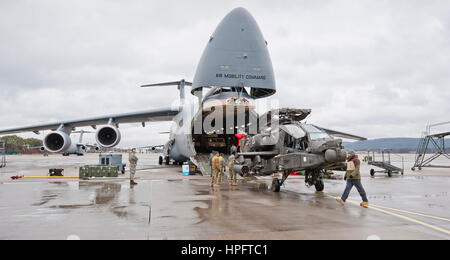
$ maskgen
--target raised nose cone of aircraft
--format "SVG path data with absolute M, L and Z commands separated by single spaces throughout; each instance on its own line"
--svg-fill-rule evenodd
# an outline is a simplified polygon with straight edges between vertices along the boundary
M 229 13 L 220 23 L 211 37 L 204 51 L 197 68 L 193 83 L 192 93 L 201 88 L 214 86 L 223 87 L 251 87 L 250 95 L 254 98 L 266 97 L 274 94 L 276 90 L 274 75 L 271 61 L 266 42 L 256 22 L 249 12 L 243 8 L 236 8 Z

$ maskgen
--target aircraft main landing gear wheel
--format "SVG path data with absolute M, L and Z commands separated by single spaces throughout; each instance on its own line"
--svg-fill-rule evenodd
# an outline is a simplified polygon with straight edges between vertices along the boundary
M 315 184 L 316 191 L 321 192 L 324 190 L 324 184 L 323 180 L 318 180 Z
M 170 158 L 169 157 L 165 157 L 165 165 L 170 165 Z
M 272 182 L 271 190 L 274 192 L 280 192 L 281 184 L 279 179 L 278 178 L 274 178 Z
M 388 177 L 392 177 L 392 173 L 389 169 L 387 173 L 388 175 Z
M 162 165 L 163 163 L 163 157 L 161 156 L 159 156 L 159 165 Z
M 373 169 L 370 170 L 370 175 L 373 177 L 375 174 L 375 170 Z

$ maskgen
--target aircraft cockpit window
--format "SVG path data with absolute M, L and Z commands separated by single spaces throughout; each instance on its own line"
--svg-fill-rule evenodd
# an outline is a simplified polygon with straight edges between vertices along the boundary
M 212 95 L 216 95 L 222 93 L 222 88 L 217 88 L 219 89 L 216 89 Z
M 311 140 L 324 139 L 331 139 L 331 138 L 327 133 L 323 132 L 317 132 L 313 133 L 309 133 Z
M 290 135 L 296 139 L 299 139 L 305 136 L 306 134 L 299 126 L 293 124 L 289 125 L 283 125 L 279 127 L 282 129 Z
M 302 125 L 305 130 L 309 133 L 312 132 L 314 133 L 319 132 L 323 132 L 314 126 L 312 125 Z
M 332 139 L 332 137 L 325 132 L 312 125 L 302 125 L 303 128 L 307 131 L 309 135 L 311 140 L 326 139 Z
M 224 86 L 216 89 L 211 95 L 215 95 L 226 92 L 237 92 L 243 95 L 247 96 L 248 94 L 247 90 L 245 88 L 239 87 L 230 87 Z

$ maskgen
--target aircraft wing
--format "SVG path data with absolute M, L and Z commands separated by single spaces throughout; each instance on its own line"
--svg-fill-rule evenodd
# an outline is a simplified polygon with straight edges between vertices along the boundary
M 367 138 L 341 132 L 333 130 L 328 129 L 314 125 L 315 127 L 320 129 L 332 136 L 348 139 L 358 140 L 359 141 L 367 140 Z
M 43 146 L 34 146 L 32 147 L 24 146 L 26 149 L 31 150 L 39 149 Z
M 161 147 L 162 148 L 166 145 L 152 145 L 148 146 L 136 147 L 141 149 L 148 148 L 160 148 Z
M 65 127 L 70 127 L 74 128 L 76 127 L 91 126 L 94 128 L 98 125 L 105 125 L 112 121 L 114 124 L 131 123 L 142 123 L 147 122 L 170 121 L 179 113 L 179 109 L 172 109 L 169 108 L 165 109 L 157 109 L 130 113 L 110 115 L 90 118 L 78 120 L 64 121 L 38 125 L 23 127 L 7 129 L 1 129 L 0 134 L 8 134 L 24 132 L 33 132 L 37 134 L 43 130 L 57 130 L 62 124 Z

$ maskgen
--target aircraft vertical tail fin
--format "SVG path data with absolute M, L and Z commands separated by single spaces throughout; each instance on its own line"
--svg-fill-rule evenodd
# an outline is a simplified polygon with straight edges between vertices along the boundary
M 74 131 L 71 133 L 80 133 L 79 140 L 79 142 L 77 143 L 81 144 L 83 139 L 83 135 L 86 133 L 94 133 L 94 132 L 82 130 L 78 131 Z
M 185 79 L 181 79 L 180 81 L 169 82 L 152 84 L 144 85 L 140 86 L 143 88 L 149 87 L 164 86 L 178 86 L 178 90 L 180 91 L 180 108 L 183 107 L 185 100 L 185 89 L 184 91 L 185 86 L 192 86 L 192 83 L 184 80 Z

